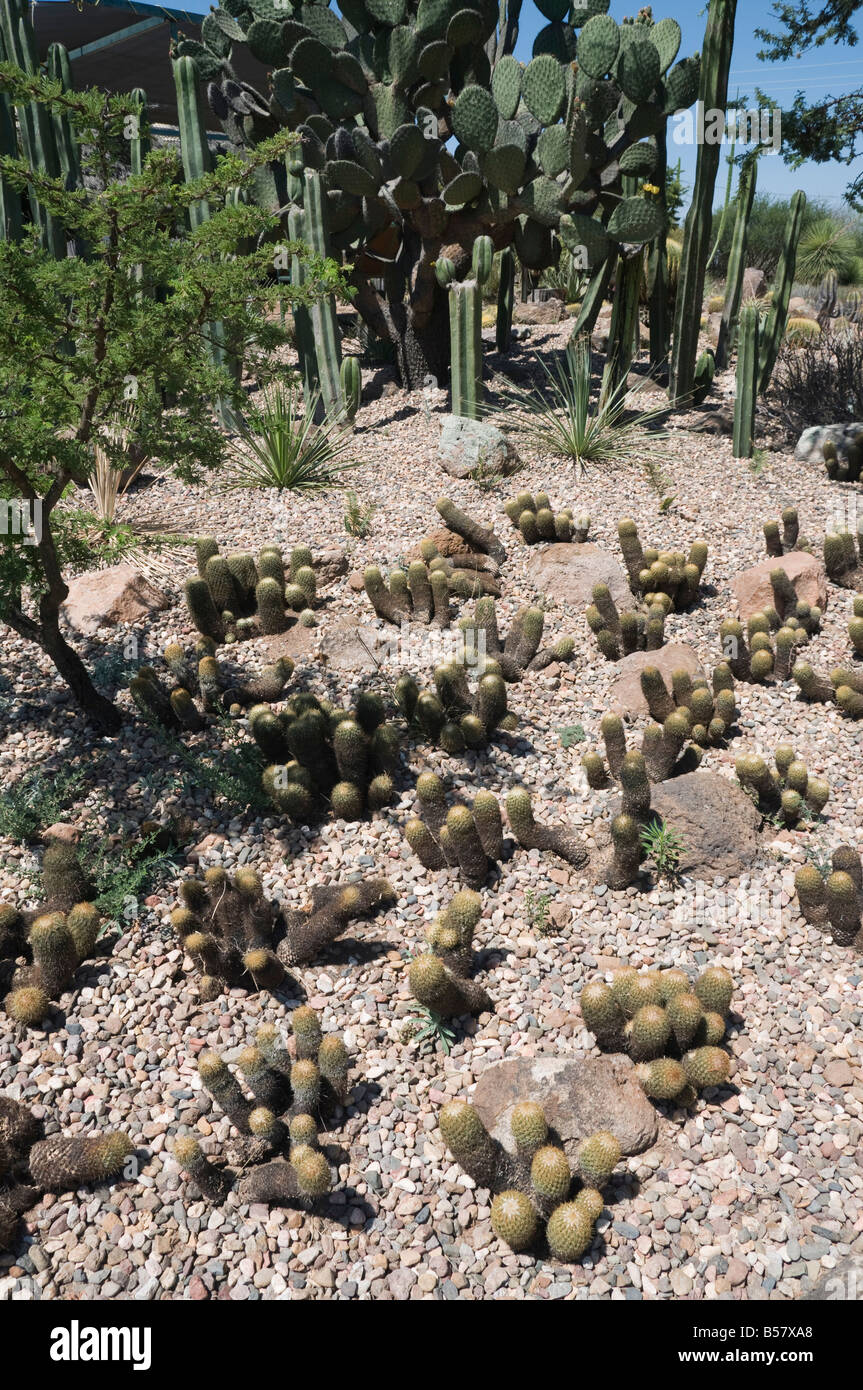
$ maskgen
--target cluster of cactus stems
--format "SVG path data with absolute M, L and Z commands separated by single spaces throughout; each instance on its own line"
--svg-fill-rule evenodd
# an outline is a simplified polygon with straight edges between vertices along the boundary
M 841 453 L 832 439 L 826 438 L 822 449 L 827 475 L 830 479 L 845 482 L 858 482 L 863 474 L 863 431 L 858 431 L 845 445 Z
M 506 559 L 506 550 L 502 542 L 492 529 L 486 527 L 458 507 L 447 496 L 441 496 L 436 503 L 436 509 L 447 529 L 462 540 L 469 550 L 498 564 Z M 431 563 L 436 556 L 424 545 L 422 551 L 426 563 Z M 463 557 L 459 554 L 460 563 Z
M 551 1131 L 541 1106 L 533 1101 L 518 1102 L 508 1120 L 513 1152 L 488 1132 L 477 1109 L 462 1099 L 446 1102 L 439 1114 L 440 1133 L 452 1156 L 478 1187 L 492 1191 L 491 1224 L 495 1235 L 517 1253 L 545 1242 L 549 1255 L 567 1264 L 579 1260 L 592 1246 L 596 1224 L 605 1208 L 602 1194 L 622 1156 L 619 1142 L 611 1131 L 597 1131 L 580 1142 L 575 1155 L 576 1175 L 572 1173 L 567 1155 Z
M 437 666 L 434 673 L 435 690 L 421 690 L 413 676 L 404 673 L 393 688 L 398 705 L 410 728 L 433 745 L 452 755 L 485 747 L 498 729 L 513 730 L 516 724 L 516 716 L 507 712 L 506 684 L 495 662 L 486 662 L 473 691 L 468 683 L 465 665 L 454 660 Z
M 615 661 L 636 651 L 655 651 L 663 646 L 665 638 L 665 620 L 672 607 L 672 601 L 668 594 L 652 595 L 653 600 L 644 611 L 633 610 L 619 611 L 606 583 L 596 583 L 592 591 L 592 602 L 586 611 L 587 622 L 595 637 L 600 652 L 608 661 Z
M 124 1176 L 136 1149 L 128 1135 L 118 1130 L 84 1136 L 53 1136 L 42 1138 L 42 1124 L 22 1102 L 0 1094 L 0 1251 L 14 1249 L 18 1239 L 20 1214 L 36 1204 L 43 1193 L 67 1193 L 92 1184 L 102 1184 Z
M 181 905 L 171 913 L 171 925 L 181 945 L 200 973 L 200 997 L 210 1001 L 228 987 L 277 990 L 285 984 L 290 968 L 310 962 L 346 930 L 351 923 L 393 904 L 394 893 L 387 880 L 374 878 L 354 883 L 313 888 L 310 908 L 304 911 L 285 909 L 265 898 L 260 878 L 252 869 L 239 869 L 232 878 L 220 867 L 206 870 L 203 879 L 185 879 L 180 888 Z
M 783 510 L 779 519 L 771 519 L 764 522 L 762 527 L 767 555 L 778 558 L 796 551 L 811 551 L 810 542 L 800 532 L 799 514 L 796 507 L 788 507 Z
M 859 853 L 851 846 L 844 844 L 835 849 L 831 858 L 830 872 L 824 876 L 814 864 L 804 865 L 795 875 L 795 887 L 801 911 L 806 921 L 830 933 L 835 943 L 842 946 L 852 945 L 860 939 L 863 928 L 863 862 Z
M 542 647 L 545 619 L 544 611 L 539 606 L 524 606 L 518 610 L 504 638 L 500 634 L 494 598 L 484 597 L 476 602 L 473 616 L 466 616 L 459 620 L 459 627 L 464 636 L 463 651 L 465 655 L 473 651 L 479 655 L 484 671 L 499 674 L 507 683 L 518 683 L 525 674 L 544 670 L 551 665 L 567 663 L 573 659 L 575 646 L 574 638 L 565 636 L 548 646 Z
M 428 563 L 423 559 L 411 561 L 406 569 L 399 567 L 392 570 L 386 580 L 378 566 L 370 566 L 365 569 L 363 579 L 365 592 L 377 616 L 386 622 L 399 626 L 409 622 L 449 629 L 451 622 L 450 598 L 465 599 L 484 594 L 499 596 L 500 588 L 494 576 L 485 569 L 475 568 L 467 563 L 469 557 L 459 557 L 457 565 L 447 557 L 431 554 Z
M 469 889 L 455 893 L 446 909 L 438 914 L 426 933 L 427 950 L 411 962 L 408 976 L 410 989 L 416 1001 L 440 1017 L 475 1015 L 492 1010 L 492 1003 L 485 989 L 472 978 L 475 965 L 473 946 L 474 933 L 482 913 L 482 902 L 479 894 Z
M 289 658 L 280 658 L 264 668 L 258 677 L 244 679 L 216 657 L 217 647 L 212 638 L 200 636 L 190 659 L 179 643 L 170 643 L 163 652 L 163 659 L 174 684 L 170 689 L 151 666 L 141 667 L 130 683 L 130 695 L 144 718 L 173 731 L 197 732 L 208 726 L 210 716 L 230 715 L 237 718 L 252 706 L 280 701 L 294 669 L 294 662 Z
M 420 774 L 416 788 L 421 815 L 409 819 L 404 830 L 406 840 L 425 868 L 435 871 L 448 867 L 457 868 L 468 887 L 476 890 L 484 886 L 492 866 L 504 857 L 505 847 L 501 806 L 491 791 L 479 790 L 470 806 L 460 803 L 448 808 L 444 784 L 436 774 L 429 771 Z M 529 791 L 523 787 L 511 789 L 506 799 L 506 814 L 516 841 L 522 848 L 548 850 L 576 868 L 583 868 L 589 859 L 586 850 L 566 829 L 542 825 L 535 821 Z
M 444 256 L 439 257 L 434 270 L 439 284 L 448 290 L 451 351 L 450 355 L 451 403 L 453 414 L 473 419 L 479 418 L 482 401 L 482 328 L 483 286 L 490 277 L 494 253 L 494 247 L 490 237 L 483 235 L 476 238 L 473 245 L 470 275 L 462 280 L 456 279 L 456 267 L 452 260 Z
M 264 1024 L 257 1030 L 254 1043 L 243 1050 L 237 1059 L 238 1076 L 216 1051 L 203 1052 L 198 1059 L 199 1076 L 204 1087 L 237 1132 L 238 1139 L 228 1147 L 225 1162 L 207 1157 L 194 1135 L 176 1136 L 173 1145 L 174 1158 L 209 1203 L 220 1204 L 234 1186 L 241 1203 L 295 1206 L 308 1209 L 329 1196 L 333 1185 L 333 1173 L 319 1140 L 319 1130 L 349 1102 L 351 1062 L 343 1039 L 335 1033 L 324 1034 L 317 1013 L 303 1005 L 290 1014 L 294 1046 L 291 1054 L 277 1025 Z
M 643 549 L 634 520 L 626 518 L 618 524 L 618 536 L 631 590 L 634 595 L 641 598 L 648 606 L 671 599 L 671 611 L 681 612 L 696 601 L 708 553 L 707 543 L 699 540 L 691 545 L 688 557 L 677 551 L 662 552 L 652 548 Z
M 735 345 L 743 286 L 749 223 L 757 181 L 757 158 L 747 158 L 741 166 L 735 202 L 736 212 L 726 275 L 725 292 L 715 358 L 716 370 L 724 370 Z
M 693 983 L 686 972 L 678 968 L 640 973 L 631 967 L 616 972 L 610 986 L 601 980 L 592 981 L 583 988 L 579 1001 L 584 1022 L 602 1049 L 627 1052 L 635 1062 L 637 1079 L 651 1099 L 672 1101 L 683 1109 L 695 1104 L 699 1090 L 725 1085 L 730 1075 L 730 1057 L 722 1047 L 734 987 L 732 976 L 723 966 L 709 966 Z
M 797 662 L 792 671 L 793 678 L 805 700 L 817 703 L 835 703 L 845 715 L 854 720 L 863 719 L 863 671 L 846 667 L 833 668 L 828 677 L 818 674 L 808 662 Z M 859 604 L 859 616 L 863 618 L 863 604 Z M 859 629 L 852 623 L 853 630 L 859 633 Z
M 287 574 L 282 552 L 276 545 L 263 546 L 256 561 L 250 553 L 238 552 L 223 556 L 213 538 L 200 538 L 196 545 L 198 576 L 188 580 L 185 587 L 186 602 L 195 627 L 215 644 L 230 643 L 261 635 L 273 635 L 283 632 L 289 624 L 288 612 L 294 612 L 304 624 L 313 624 L 317 592 L 313 556 L 306 546 L 296 546 L 291 552 Z
M 267 764 L 262 779 L 263 789 L 276 808 L 295 823 L 307 823 L 329 810 L 336 819 L 356 821 L 374 814 L 392 801 L 394 794 L 393 774 L 399 763 L 399 736 L 395 723 L 386 719 L 385 705 L 377 694 L 365 690 L 358 695 L 351 710 L 335 709 L 330 703 L 304 691 L 288 699 L 280 713 L 261 703 L 249 711 L 249 728 Z
M 830 787 L 826 780 L 809 776 L 806 766 L 789 743 L 777 746 L 774 756 L 775 769 L 771 769 L 762 757 L 752 754 L 744 754 L 737 758 L 735 768 L 739 782 L 765 815 L 779 817 L 788 827 L 820 815 L 830 795 Z
M 724 657 L 735 678 L 750 683 L 761 684 L 772 678 L 778 681 L 788 681 L 794 669 L 798 648 L 807 644 L 811 636 L 820 630 L 822 612 L 820 607 L 799 599 L 785 570 L 778 566 L 769 574 L 776 606 L 750 615 L 745 628 L 738 618 L 725 618 L 720 627 L 720 638 Z
M 828 577 L 835 583 L 843 587 L 859 589 L 863 586 L 863 521 L 860 521 L 856 537 L 850 530 L 829 531 L 825 534 L 823 549 L 824 562 Z
M 535 494 L 525 491 L 504 503 L 504 512 L 527 544 L 532 545 L 541 542 L 583 543 L 587 541 L 591 522 L 590 516 L 585 513 L 575 518 L 570 507 L 557 512 L 552 509 L 548 494 L 543 492 Z
M 22 912 L 10 904 L 0 904 L 0 982 L 12 984 L 4 1002 L 5 1012 L 20 1027 L 39 1027 L 48 1015 L 52 1006 L 73 984 L 78 967 L 93 955 L 102 924 L 102 917 L 90 898 L 93 890 L 81 866 L 76 848 L 62 840 L 51 840 L 43 856 L 42 875 L 45 900 L 38 910 Z
M 602 757 L 595 752 L 585 756 L 582 762 L 589 785 L 597 789 L 607 786 L 609 775 L 620 784 L 622 796 L 621 810 L 610 822 L 611 848 L 597 866 L 596 878 L 616 890 L 626 888 L 636 880 L 644 853 L 641 841 L 641 829 L 651 821 L 651 781 L 644 751 L 627 751 L 623 722 L 616 714 L 605 714 L 601 726 L 608 763 L 608 772 Z M 659 771 L 659 757 L 670 768 L 682 770 L 697 766 L 699 753 L 693 748 L 687 751 L 687 762 L 679 756 L 686 738 L 678 739 L 678 730 L 651 725 L 660 731 L 657 746 L 652 749 L 654 770 Z

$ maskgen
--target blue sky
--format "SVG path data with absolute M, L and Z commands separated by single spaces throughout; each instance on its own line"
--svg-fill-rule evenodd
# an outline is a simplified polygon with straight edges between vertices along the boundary
M 752 107 L 757 86 L 778 101 L 790 104 L 797 89 L 803 89 L 810 100 L 858 86 L 863 69 L 863 45 L 857 48 L 826 46 L 813 51 L 804 58 L 783 63 L 761 63 L 756 56 L 761 45 L 753 32 L 760 26 L 772 30 L 772 0 L 739 0 L 729 98 L 737 93 L 747 96 Z M 809 197 L 820 199 L 842 210 L 843 192 L 853 175 L 863 170 L 863 157 L 850 166 L 807 163 L 798 170 L 789 169 L 778 154 L 768 154 L 759 161 L 758 191 L 785 198 L 798 187 L 805 189 Z M 653 13 L 657 19 L 671 14 L 679 20 L 683 33 L 681 56 L 701 49 L 706 21 L 706 4 L 682 4 L 677 0 L 656 0 Z M 534 36 L 546 22 L 530 0 L 524 1 L 517 57 L 529 60 Z M 684 181 L 691 190 L 695 166 L 695 147 L 680 146 Z M 639 0 L 612 0 L 610 12 L 618 21 L 626 14 L 638 13 Z M 177 8 L 204 14 L 211 8 L 209 0 L 174 0 Z M 716 203 L 723 201 L 727 168 L 723 160 L 717 182 Z M 70 0 L 49 0 L 67 4 Z

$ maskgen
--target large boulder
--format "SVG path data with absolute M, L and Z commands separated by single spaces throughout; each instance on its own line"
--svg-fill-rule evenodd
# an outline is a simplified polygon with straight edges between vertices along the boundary
M 750 798 L 739 784 L 713 771 L 698 770 L 669 779 L 652 787 L 651 807 L 680 837 L 683 847 L 678 867 L 681 873 L 704 879 L 721 875 L 727 878 L 736 877 L 751 867 L 762 853 L 761 816 Z
M 742 284 L 742 301 L 760 299 L 765 293 L 767 282 L 764 271 L 755 267 L 749 267 L 744 270 Z
M 637 1081 L 632 1061 L 622 1054 L 598 1057 L 567 1057 L 511 1058 L 491 1065 L 480 1075 L 472 1100 L 487 1129 L 511 1153 L 516 1152 L 508 1122 L 515 1104 L 528 1098 L 540 1104 L 551 1129 L 557 1134 L 571 1161 L 580 1141 L 599 1130 L 609 1130 L 616 1136 L 624 1154 L 636 1154 L 655 1144 L 658 1130 L 657 1114 Z
M 679 643 L 670 643 L 655 651 L 638 651 L 622 658 L 615 666 L 616 674 L 609 693 L 609 710 L 622 715 L 648 714 L 648 706 L 641 689 L 641 672 L 648 666 L 655 666 L 659 670 L 670 690 L 672 674 L 678 670 L 685 670 L 694 678 L 705 678 L 705 673 L 696 654 L 689 646 Z
M 631 608 L 634 603 L 627 576 L 622 566 L 614 557 L 592 542 L 578 543 L 555 543 L 536 550 L 527 560 L 527 575 L 541 593 L 579 609 L 586 608 L 592 601 L 592 590 L 597 583 L 605 583 L 618 607 Z
M 171 606 L 169 598 L 146 578 L 131 563 L 122 563 L 102 570 L 85 572 L 69 582 L 69 593 L 62 607 L 62 611 L 72 627 L 84 635 L 93 636 L 102 628 L 138 624 L 155 613 L 166 610 Z
M 766 557 L 762 562 L 738 574 L 732 582 L 732 589 L 738 604 L 740 620 L 745 621 L 753 614 L 774 606 L 775 601 L 769 573 L 777 568 L 782 568 L 793 585 L 797 599 L 825 609 L 828 595 L 826 573 L 823 561 L 807 551 L 793 551 L 781 557 Z
M 381 663 L 391 655 L 400 635 L 398 627 L 391 627 L 386 632 L 372 626 L 344 623 L 328 626 L 322 634 L 318 657 L 322 664 L 333 670 L 351 672 L 378 672 Z
M 521 462 L 514 446 L 503 432 L 489 423 L 450 414 L 444 416 L 438 451 L 438 461 L 446 473 L 458 479 L 467 478 L 479 470 L 488 475 L 506 475 L 516 470 Z
M 840 458 L 846 457 L 849 445 L 855 437 L 863 431 L 863 422 L 845 424 L 817 425 L 806 429 L 801 435 L 795 448 L 795 459 L 807 461 L 814 460 L 820 462 L 823 458 L 823 447 L 826 440 L 830 439 L 835 445 Z

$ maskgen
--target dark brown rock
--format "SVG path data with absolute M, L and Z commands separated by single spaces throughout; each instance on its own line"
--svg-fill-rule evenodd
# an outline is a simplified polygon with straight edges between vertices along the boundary
M 314 558 L 314 567 L 317 578 L 325 584 L 334 582 L 348 572 L 348 560 L 346 550 L 342 547 L 333 547 L 321 552 Z
M 540 303 L 529 302 L 518 302 L 514 305 L 513 318 L 515 322 L 542 325 L 559 323 L 566 315 L 566 310 L 561 300 L 555 297 Z
M 758 810 L 739 784 L 713 771 L 697 770 L 655 785 L 652 789 L 651 808 L 678 833 L 684 845 L 679 864 L 680 872 L 696 877 L 736 876 L 754 863 L 762 852 L 761 819 Z
M 633 1062 L 623 1055 L 597 1057 L 567 1057 L 513 1058 L 491 1065 L 480 1076 L 472 1099 L 485 1125 L 509 1152 L 515 1152 L 508 1119 L 515 1104 L 528 1098 L 541 1104 L 549 1124 L 559 1137 L 570 1159 L 583 1138 L 603 1128 L 615 1133 L 624 1154 L 639 1153 L 655 1144 L 658 1130 L 657 1113 L 637 1082 Z

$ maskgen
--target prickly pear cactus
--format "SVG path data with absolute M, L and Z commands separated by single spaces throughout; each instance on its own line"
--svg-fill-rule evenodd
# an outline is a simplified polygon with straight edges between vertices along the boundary
M 434 273 L 442 258 L 452 262 L 454 282 L 470 278 L 474 242 L 487 235 L 497 251 L 514 244 L 522 263 L 535 270 L 553 264 L 562 243 L 598 274 L 610 258 L 649 242 L 663 230 L 663 209 L 643 187 L 643 170 L 656 165 L 652 141 L 664 141 L 666 118 L 696 96 L 698 65 L 691 59 L 676 63 L 681 30 L 673 18 L 654 23 L 649 10 L 618 26 L 601 0 L 572 9 L 546 0 L 539 7 L 547 22 L 537 35 L 527 64 L 513 57 L 518 22 L 491 0 L 342 0 L 341 15 L 325 4 L 270 0 L 228 0 L 204 21 L 201 44 L 182 39 L 175 50 L 194 59 L 210 103 L 233 145 L 247 148 L 284 126 L 296 130 L 301 142 L 287 167 L 272 167 L 257 194 L 274 209 L 300 198 L 302 169 L 319 171 L 325 189 L 330 251 L 352 263 L 358 313 L 373 332 L 393 343 L 404 385 L 412 388 L 448 372 L 447 291 Z M 233 64 L 245 48 L 268 69 L 267 90 L 261 93 L 239 79 Z M 618 162 L 636 146 L 624 167 Z

